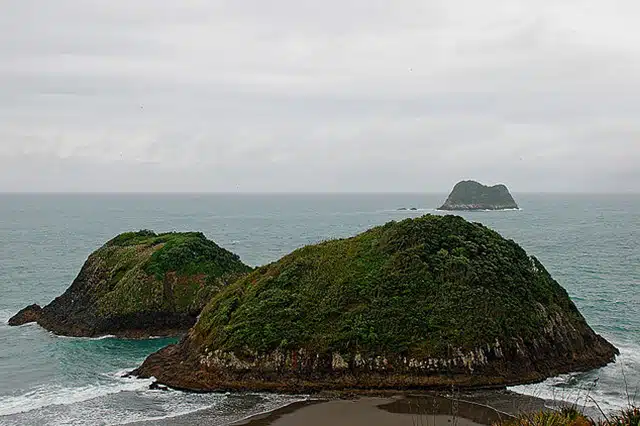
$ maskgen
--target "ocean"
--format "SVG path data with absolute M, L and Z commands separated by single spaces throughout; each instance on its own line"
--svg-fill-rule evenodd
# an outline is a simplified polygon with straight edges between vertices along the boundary
M 35 325 L 7 327 L 7 319 L 29 303 L 46 304 L 68 287 L 89 254 L 119 232 L 153 228 L 156 232 L 197 230 L 240 256 L 246 264 L 259 265 L 274 261 L 297 247 L 331 238 L 346 237 L 385 222 L 428 214 L 442 214 L 433 210 L 445 200 L 447 194 L 307 194 L 239 195 L 225 194 L 179 195 L 157 194 L 100 195 L 78 194 L 0 194 L 0 425 L 112 425 L 167 418 L 211 408 L 216 414 L 213 424 L 225 424 L 305 397 L 266 394 L 197 394 L 148 390 L 149 381 L 121 377 L 123 373 L 139 365 L 147 355 L 176 339 L 123 340 L 107 337 L 97 339 L 57 337 Z M 618 362 L 593 372 L 559 376 L 540 384 L 514 387 L 514 391 L 554 400 L 562 399 L 592 405 L 594 400 L 606 411 L 627 405 L 628 398 L 640 403 L 640 195 L 514 194 L 522 209 L 518 211 L 461 213 L 467 219 L 485 224 L 515 241 L 541 260 L 555 279 L 563 285 L 591 326 L 621 350 Z M 402 207 L 417 207 L 417 211 L 397 211 Z

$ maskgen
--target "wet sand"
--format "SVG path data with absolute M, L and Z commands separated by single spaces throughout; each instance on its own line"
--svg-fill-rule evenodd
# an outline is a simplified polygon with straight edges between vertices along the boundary
M 300 425 L 317 426 L 465 426 L 490 425 L 520 412 L 544 408 L 544 401 L 537 398 L 528 397 L 505 391 L 490 391 L 485 392 L 455 395 L 455 399 L 450 397 L 432 394 L 410 395 L 398 395 L 390 397 L 372 396 L 353 399 L 319 400 L 296 403 L 272 412 L 256 416 L 233 424 L 233 426 L 296 426 Z M 488 403 L 495 403 L 500 409 L 489 406 Z
M 401 426 L 468 426 L 489 425 L 520 412 L 544 409 L 546 401 L 538 398 L 518 394 L 504 390 L 489 390 L 448 395 L 441 393 L 404 393 L 394 392 L 355 396 L 335 394 L 319 395 L 312 399 L 296 402 L 270 412 L 259 414 L 231 424 L 233 426 Z M 230 424 L 221 420 L 219 410 L 207 409 L 181 416 L 149 422 L 141 422 L 136 424 L 145 425 L 152 424 L 172 426 L 189 426 Z
M 353 400 L 340 400 L 326 401 L 297 408 L 293 410 L 277 410 L 271 413 L 253 418 L 243 422 L 235 423 L 234 426 L 297 426 L 301 425 L 312 426 L 393 426 L 440 425 L 477 426 L 481 425 L 465 418 L 456 418 L 450 415 L 435 414 L 431 415 L 402 412 L 394 412 L 381 408 L 398 402 L 392 398 L 384 398 L 366 397 Z

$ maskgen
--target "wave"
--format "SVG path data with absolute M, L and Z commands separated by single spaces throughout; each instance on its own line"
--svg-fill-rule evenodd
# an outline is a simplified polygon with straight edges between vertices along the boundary
M 52 406 L 75 404 L 112 394 L 127 391 L 138 391 L 147 389 L 154 379 L 145 379 L 127 378 L 121 377 L 128 369 L 106 374 L 106 376 L 116 379 L 115 383 L 103 384 L 96 384 L 74 387 L 67 387 L 56 385 L 42 385 L 23 394 L 14 396 L 0 397 L 0 416 L 3 416 L 24 413 Z
M 48 333 L 52 336 L 56 338 L 75 340 L 96 340 L 113 339 L 118 337 L 114 335 L 106 335 L 95 337 L 72 336 L 59 335 L 49 331 Z
M 640 345 L 633 342 L 612 342 L 620 349 L 620 354 L 615 363 L 610 364 L 597 370 L 584 373 L 570 373 L 550 378 L 543 382 L 537 384 L 509 387 L 511 391 L 544 399 L 548 401 L 564 402 L 592 408 L 602 408 L 606 413 L 628 407 L 629 403 L 640 404 Z
M 10 318 L 18 312 L 16 311 L 15 311 L 7 309 L 1 309 L 0 312 L 0 326 L 4 325 L 6 326 Z
M 126 420 L 111 424 L 117 424 L 122 425 L 142 421 L 155 421 L 179 417 L 211 409 L 220 405 L 230 394 L 207 393 L 198 395 L 176 391 L 176 396 L 186 397 L 189 401 L 176 401 L 175 398 L 171 398 L 171 403 L 166 407 L 166 411 L 171 414 L 155 416 L 131 416 Z M 248 397 L 255 396 L 263 397 L 265 401 L 256 405 L 253 410 L 245 411 L 245 414 L 235 413 L 229 413 L 219 412 L 220 420 L 224 420 L 225 424 L 233 424 L 244 421 L 256 416 L 269 413 L 297 402 L 309 399 L 303 396 L 289 396 L 274 394 L 244 394 Z M 203 400 L 199 405 L 193 399 L 198 397 L 199 395 Z

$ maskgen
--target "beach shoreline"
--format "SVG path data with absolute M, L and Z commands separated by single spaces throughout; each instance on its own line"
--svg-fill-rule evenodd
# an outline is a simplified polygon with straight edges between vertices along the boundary
M 421 425 L 442 426 L 454 424 L 461 426 L 488 425 L 510 417 L 520 412 L 547 409 L 550 405 L 549 401 L 535 397 L 519 394 L 506 390 L 482 390 L 458 393 L 386 391 L 355 395 L 351 394 L 323 393 L 306 397 L 269 411 L 258 413 L 227 423 L 216 423 L 218 412 L 214 407 L 166 419 L 133 423 L 137 425 L 192 426 L 226 424 L 233 426 L 281 426 L 304 425 L 314 426 L 325 425 L 338 426 L 347 425 L 352 426 Z

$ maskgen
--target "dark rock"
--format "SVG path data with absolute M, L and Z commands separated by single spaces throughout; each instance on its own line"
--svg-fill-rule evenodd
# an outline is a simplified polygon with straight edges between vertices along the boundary
M 489 187 L 474 181 L 462 181 L 455 185 L 451 193 L 439 210 L 458 211 L 489 210 L 501 210 L 518 209 L 518 206 L 505 185 L 500 184 Z
M 416 211 L 418 209 L 414 207 L 413 207 L 409 209 L 412 211 Z
M 405 211 L 408 209 L 404 207 L 396 209 L 399 211 Z
M 8 325 L 13 326 L 17 326 L 29 323 L 38 321 L 42 312 L 42 308 L 37 304 L 33 304 L 26 307 L 21 310 L 15 315 L 8 320 Z
M 169 388 L 161 385 L 160 385 L 157 381 L 150 384 L 149 387 L 150 390 L 154 390 L 169 391 Z

